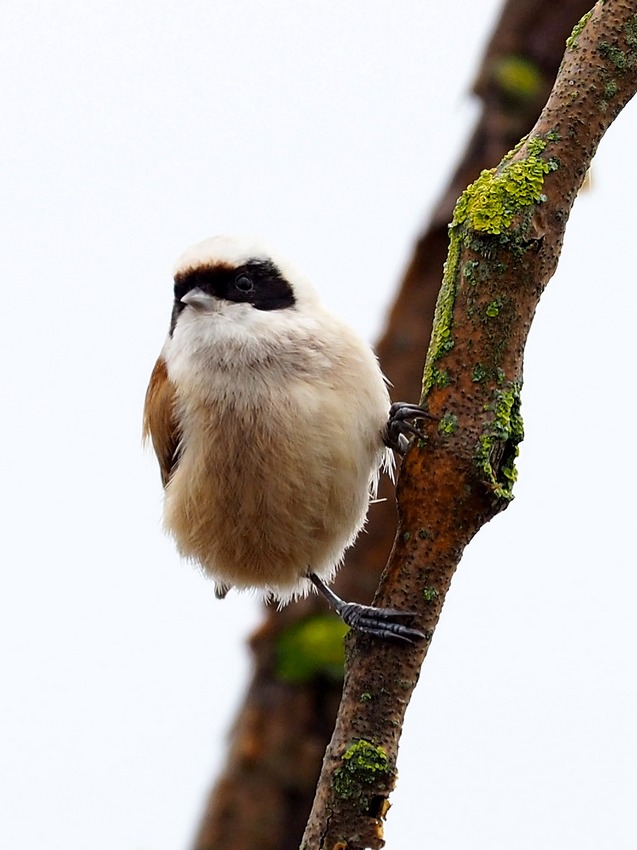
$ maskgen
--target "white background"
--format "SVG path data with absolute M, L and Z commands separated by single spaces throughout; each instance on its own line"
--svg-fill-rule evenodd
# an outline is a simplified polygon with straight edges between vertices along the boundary
M 161 532 L 161 484 L 154 459 L 139 448 L 141 407 L 148 375 L 166 332 L 172 301 L 170 269 L 184 246 L 217 232 L 257 232 L 294 259 L 314 280 L 327 302 L 373 340 L 412 243 L 467 137 L 476 109 L 466 94 L 499 5 L 488 2 L 196 2 L 4 1 L 1 14 L 2 305 L 0 410 L 2 503 L 0 846 L 18 850 L 179 850 L 188 846 L 210 781 L 223 760 L 225 736 L 248 676 L 245 639 L 260 617 L 249 595 L 216 602 L 209 584 L 182 562 Z M 477 536 L 460 566 L 408 716 L 399 766 L 400 779 L 387 827 L 388 849 L 413 846 L 455 850 L 634 848 L 636 844 L 637 678 L 635 659 L 635 376 L 634 150 L 637 110 L 632 104 L 612 127 L 595 161 L 593 190 L 577 200 L 561 264 L 542 301 L 528 346 L 524 408 L 526 427 L 515 503 Z

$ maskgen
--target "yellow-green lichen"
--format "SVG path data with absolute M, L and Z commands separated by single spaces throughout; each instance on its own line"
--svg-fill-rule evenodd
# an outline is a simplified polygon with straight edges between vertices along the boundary
M 440 387 L 444 387 L 448 386 L 450 382 L 448 371 L 435 368 L 432 371 L 432 386 Z
M 522 210 L 542 202 L 545 198 L 542 191 L 545 175 L 559 167 L 555 159 L 545 159 L 542 155 L 548 142 L 544 139 L 535 137 L 526 141 L 527 155 L 525 159 L 513 161 L 506 156 L 498 169 L 483 170 L 477 180 L 466 189 L 457 202 L 451 228 L 463 225 L 480 234 L 500 235 L 512 225 L 515 218 Z
M 628 49 L 624 50 L 615 43 L 604 41 L 598 43 L 598 53 L 614 67 L 611 72 L 606 68 L 599 69 L 602 77 L 606 79 L 600 91 L 599 107 L 602 112 L 606 112 L 610 102 L 618 94 L 619 86 L 615 76 L 619 76 L 633 69 L 637 63 L 637 15 L 633 15 L 624 25 L 623 32 Z
M 525 102 L 537 97 L 542 87 L 542 73 L 538 66 L 527 58 L 519 55 L 509 54 L 498 58 L 493 66 L 491 74 L 493 80 L 498 86 L 503 94 L 510 99 L 521 102 Z
M 476 271 L 479 266 L 479 261 L 467 260 L 465 263 L 463 274 L 464 278 L 470 283 L 475 283 L 476 281 L 474 276 L 474 272 Z
M 604 59 L 608 59 L 614 66 L 619 73 L 624 72 L 634 64 L 634 59 L 631 53 L 627 53 L 616 46 L 612 45 L 605 41 L 601 41 L 598 46 L 599 53 Z
M 435 363 L 453 348 L 454 344 L 451 334 L 451 325 L 456 292 L 456 285 L 457 269 L 460 253 L 460 241 L 451 233 L 451 240 L 447 259 L 445 263 L 442 282 L 438 295 L 435 310 L 430 344 L 427 355 L 423 377 L 422 398 L 423 402 L 433 386 L 439 372 Z
M 528 223 L 534 206 L 546 200 L 543 191 L 545 176 L 559 167 L 557 159 L 545 156 L 547 145 L 558 138 L 556 132 L 551 130 L 542 137 L 538 136 L 522 140 L 502 161 L 497 169 L 483 171 L 476 181 L 468 187 L 458 200 L 449 230 L 450 240 L 449 249 L 435 311 L 431 340 L 424 369 L 421 400 L 423 404 L 432 389 L 448 386 L 454 378 L 439 363 L 453 348 L 452 319 L 458 284 L 460 259 L 463 249 L 467 247 L 491 260 L 495 257 L 498 242 L 512 244 L 514 248 L 524 251 L 529 244 L 525 240 Z M 479 260 L 469 259 L 464 265 L 463 275 L 472 292 L 479 292 Z M 486 306 L 487 319 L 497 317 L 502 306 L 496 300 Z M 472 312 L 478 302 L 475 296 L 468 306 Z M 448 433 L 448 425 L 443 425 L 441 431 Z M 516 159 L 524 149 L 524 159 Z M 504 273 L 506 267 L 501 263 L 500 273 Z
M 344 662 L 344 654 L 343 639 L 348 630 L 341 619 L 331 614 L 320 614 L 295 623 L 280 634 L 276 642 L 276 674 L 280 679 L 292 683 L 304 683 L 316 677 L 323 677 L 337 682 L 343 678 Z
M 620 48 L 615 44 L 611 44 L 606 41 L 601 41 L 598 46 L 599 53 L 604 58 L 609 60 L 614 66 L 617 72 L 621 73 L 633 68 L 637 62 L 637 14 L 633 14 L 623 26 L 623 32 L 626 43 L 630 49 L 625 51 Z
M 425 587 L 423 590 L 423 596 L 426 602 L 430 603 L 436 600 L 439 596 L 438 592 L 435 588 L 431 587 Z
M 447 412 L 442 417 L 439 422 L 438 427 L 439 432 L 445 435 L 450 435 L 455 432 L 457 425 L 457 418 L 454 414 Z
M 603 93 L 599 101 L 599 107 L 603 114 L 608 109 L 609 101 L 613 99 L 617 93 L 618 89 L 617 83 L 614 79 L 610 79 L 604 84 Z
M 577 40 L 591 16 L 593 10 L 590 10 L 582 16 L 573 29 L 570 36 L 566 39 L 566 48 L 569 50 L 573 50 L 577 45 Z
M 630 17 L 623 27 L 624 34 L 627 44 L 631 47 L 637 47 L 637 14 Z
M 354 742 L 342 756 L 341 766 L 334 772 L 334 789 L 337 795 L 344 799 L 359 798 L 361 811 L 369 811 L 369 800 L 368 795 L 372 785 L 374 791 L 387 790 L 386 780 L 392 775 L 386 751 L 380 746 L 376 746 L 367 740 L 361 739 Z
M 486 308 L 485 313 L 488 318 L 494 318 L 498 316 L 502 307 L 502 302 L 499 298 L 489 303 Z
M 523 423 L 520 411 L 520 397 L 521 383 L 512 381 L 506 389 L 494 390 L 493 401 L 485 408 L 493 412 L 493 418 L 479 439 L 475 454 L 475 461 L 482 478 L 492 489 L 495 496 L 507 500 L 511 500 L 513 486 L 517 478 L 515 463 L 519 450 L 518 445 L 524 438 Z
M 604 89 L 604 95 L 606 99 L 610 99 L 616 95 L 618 89 L 617 84 L 615 80 L 611 79 L 605 84 Z

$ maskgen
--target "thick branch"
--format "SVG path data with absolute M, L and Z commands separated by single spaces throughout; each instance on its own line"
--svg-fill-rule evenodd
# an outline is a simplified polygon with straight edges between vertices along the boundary
M 421 626 L 433 633 L 454 571 L 466 545 L 483 524 L 508 504 L 515 475 L 514 462 L 522 432 L 519 404 L 525 342 L 539 297 L 556 268 L 568 215 L 601 137 L 637 88 L 637 0 L 609 0 L 597 3 L 589 18 L 575 28 L 549 100 L 530 136 L 493 171 L 484 173 L 460 198 L 454 214 L 450 246 L 424 377 L 424 395 L 431 411 L 441 416 L 440 424 L 429 426 L 427 443 L 412 448 L 403 464 L 398 486 L 399 530 L 375 603 L 380 605 L 418 610 Z M 348 662 L 343 697 L 332 741 L 327 749 L 314 807 L 301 845 L 308 850 L 344 848 L 358 850 L 383 847 L 382 820 L 394 782 L 398 744 L 404 715 L 428 645 L 411 650 L 353 635 L 348 637 Z

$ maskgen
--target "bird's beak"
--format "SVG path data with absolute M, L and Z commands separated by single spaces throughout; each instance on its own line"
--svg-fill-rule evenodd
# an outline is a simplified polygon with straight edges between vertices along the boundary
M 183 303 L 197 310 L 205 312 L 211 312 L 215 309 L 217 300 L 212 296 L 208 294 L 198 287 L 196 287 L 188 291 L 180 300 Z

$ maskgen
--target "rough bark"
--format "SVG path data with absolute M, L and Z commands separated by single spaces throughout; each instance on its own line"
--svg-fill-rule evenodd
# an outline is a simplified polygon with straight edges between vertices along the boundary
M 194 850 L 291 850 L 298 847 L 312 802 L 323 755 L 333 728 L 343 682 L 329 658 L 296 674 L 281 675 L 281 645 L 286 641 L 303 640 L 304 624 L 323 626 L 324 603 L 315 596 L 280 611 L 267 607 L 263 624 L 251 640 L 255 671 L 230 737 L 226 768 L 213 788 L 193 845 Z M 432 215 L 430 223 L 417 242 L 377 349 L 382 367 L 394 385 L 393 398 L 412 400 L 420 395 L 423 363 L 448 244 L 448 226 L 456 198 L 483 168 L 494 165 L 533 124 L 550 91 L 568 34 L 577 20 L 589 7 L 589 0 L 507 0 L 484 56 L 474 88 L 484 107 L 464 155 Z M 386 563 L 396 529 L 396 515 L 392 487 L 385 478 L 381 495 L 388 499 L 372 508 L 367 532 L 348 555 L 336 585 L 343 597 L 368 602 L 374 593 L 382 566 Z
M 433 635 L 452 577 L 464 548 L 483 524 L 508 505 L 515 476 L 515 456 L 523 433 L 519 407 L 525 344 L 537 303 L 556 267 L 570 210 L 601 138 L 637 88 L 637 0 L 601 0 L 573 32 L 549 100 L 529 136 L 492 171 L 484 172 L 460 198 L 454 210 L 449 251 L 424 373 L 423 399 L 441 421 L 427 424 L 427 440 L 413 446 L 403 462 L 397 492 L 399 524 L 392 553 L 374 602 L 381 606 L 418 609 L 418 624 Z M 333 736 L 325 756 L 314 805 L 301 846 L 307 850 L 376 850 L 384 845 L 382 821 L 394 783 L 398 745 L 404 714 L 428 648 L 428 642 L 410 649 L 352 634 L 346 638 L 348 659 L 342 699 Z

